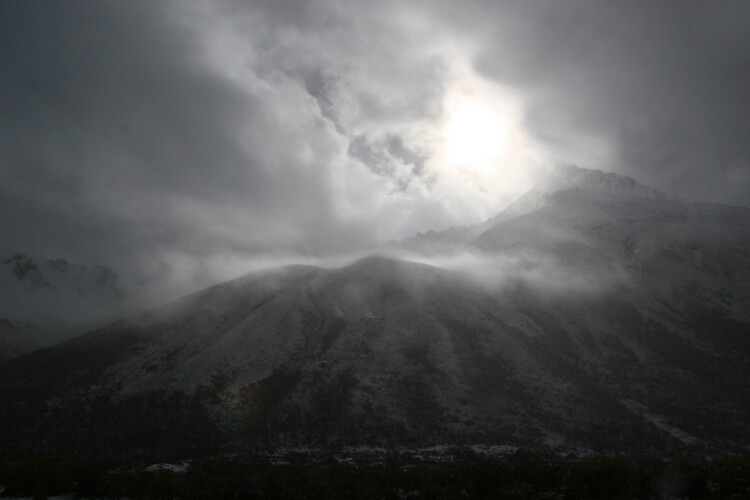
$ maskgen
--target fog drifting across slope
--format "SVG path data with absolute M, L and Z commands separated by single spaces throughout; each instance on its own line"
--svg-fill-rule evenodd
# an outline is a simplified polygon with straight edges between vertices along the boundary
M 478 251 L 466 250 L 452 254 L 425 257 L 415 254 L 404 254 L 399 257 L 407 261 L 423 263 L 451 271 L 461 278 L 466 279 L 488 290 L 499 292 L 516 290 L 520 288 L 544 295 L 570 294 L 591 295 L 609 291 L 630 281 L 625 272 L 615 266 L 588 266 L 572 265 L 549 253 L 529 252 L 490 254 Z
M 347 267 L 372 258 L 379 258 L 423 264 L 447 271 L 457 279 L 468 282 L 492 293 L 523 289 L 544 294 L 594 294 L 603 292 L 626 283 L 628 278 L 624 270 L 618 268 L 615 262 L 572 262 L 563 255 L 534 250 L 491 252 L 486 252 L 470 246 L 462 246 L 448 252 L 427 254 L 387 247 L 323 258 L 290 255 L 210 260 L 203 262 L 200 269 L 196 269 L 192 260 L 176 261 L 169 279 L 145 287 L 141 302 L 152 306 L 192 291 L 248 274 L 301 265 L 333 270 Z

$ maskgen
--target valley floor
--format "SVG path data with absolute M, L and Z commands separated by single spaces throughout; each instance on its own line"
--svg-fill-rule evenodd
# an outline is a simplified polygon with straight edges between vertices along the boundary
M 289 454 L 282 457 L 238 457 L 220 460 L 128 461 L 70 458 L 0 458 L 0 496 L 7 498 L 263 498 L 420 499 L 492 498 L 525 499 L 597 499 L 640 498 L 750 499 L 750 459 L 746 457 L 646 459 L 618 457 L 561 457 L 535 454 L 521 450 L 504 457 L 477 454 L 467 450 L 453 450 L 448 455 L 417 458 L 414 454 L 385 453 L 379 463 L 356 456 L 315 457 L 308 454 Z

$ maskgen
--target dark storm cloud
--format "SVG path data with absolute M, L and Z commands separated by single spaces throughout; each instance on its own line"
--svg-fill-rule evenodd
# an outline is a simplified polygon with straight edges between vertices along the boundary
M 480 34 L 475 66 L 487 77 L 522 90 L 527 101 L 527 126 L 546 143 L 574 157 L 580 156 L 591 142 L 611 151 L 611 164 L 589 166 L 628 173 L 677 195 L 727 203 L 750 204 L 750 61 L 750 2 L 735 0 L 718 2 L 662 1 L 597 2 L 583 0 L 567 2 L 547 1 L 474 3 L 474 10 L 450 13 L 455 20 L 464 15 L 461 29 L 473 29 Z
M 169 251 L 203 254 L 224 250 L 263 251 L 281 244 L 289 248 L 325 248 L 328 240 L 357 240 L 356 230 L 322 223 L 333 215 L 325 181 L 315 169 L 286 171 L 286 166 L 301 163 L 297 155 L 303 140 L 292 132 L 281 136 L 275 110 L 261 98 L 206 70 L 197 57 L 198 49 L 186 29 L 170 19 L 170 13 L 151 2 L 5 2 L 0 7 L 0 166 L 2 173 L 0 196 L 4 254 L 19 250 L 50 256 L 59 255 L 122 266 Z

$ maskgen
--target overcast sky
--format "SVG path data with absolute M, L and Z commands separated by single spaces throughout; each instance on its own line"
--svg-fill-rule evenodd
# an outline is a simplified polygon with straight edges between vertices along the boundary
M 121 272 L 147 275 L 211 262 L 231 266 L 251 256 L 279 252 L 317 255 L 363 247 L 425 230 L 478 222 L 497 213 L 555 164 L 568 163 L 625 174 L 674 196 L 750 206 L 750 1 L 495 1 L 353 1 L 349 0 L 159 1 L 0 1 L 0 252 L 5 256 L 20 250 L 42 258 L 64 256 L 70 260 L 111 265 Z

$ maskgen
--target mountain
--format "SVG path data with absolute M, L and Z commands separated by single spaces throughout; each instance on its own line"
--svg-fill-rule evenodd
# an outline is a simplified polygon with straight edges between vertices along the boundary
M 569 167 L 544 182 L 479 229 L 468 228 L 447 253 L 373 255 L 336 269 L 297 265 L 256 272 L 191 295 L 163 307 L 106 326 L 55 347 L 0 364 L 0 454 L 197 455 L 303 447 L 332 448 L 374 446 L 388 448 L 479 444 L 550 448 L 561 453 L 749 453 L 750 386 L 750 209 L 673 200 L 625 177 Z
M 24 353 L 61 342 L 75 335 L 81 325 L 106 318 L 122 305 L 127 293 L 118 274 L 106 266 L 71 263 L 61 258 L 39 262 L 24 254 L 16 254 L 0 263 L 0 360 L 12 358 Z
M 0 362 L 13 358 L 42 346 L 36 342 L 36 339 L 29 339 L 23 330 L 5 318 L 0 318 Z
M 652 198 L 661 199 L 666 198 L 663 194 L 640 184 L 630 177 L 567 165 L 562 165 L 552 171 L 549 175 L 503 211 L 494 217 L 475 225 L 454 227 L 441 231 L 427 231 L 405 239 L 399 242 L 390 242 L 387 247 L 432 254 L 454 251 L 470 243 L 490 229 L 503 222 L 526 214 L 549 205 L 550 198 L 560 192 L 573 191 L 597 192 L 610 198 L 624 198 L 637 199 Z

